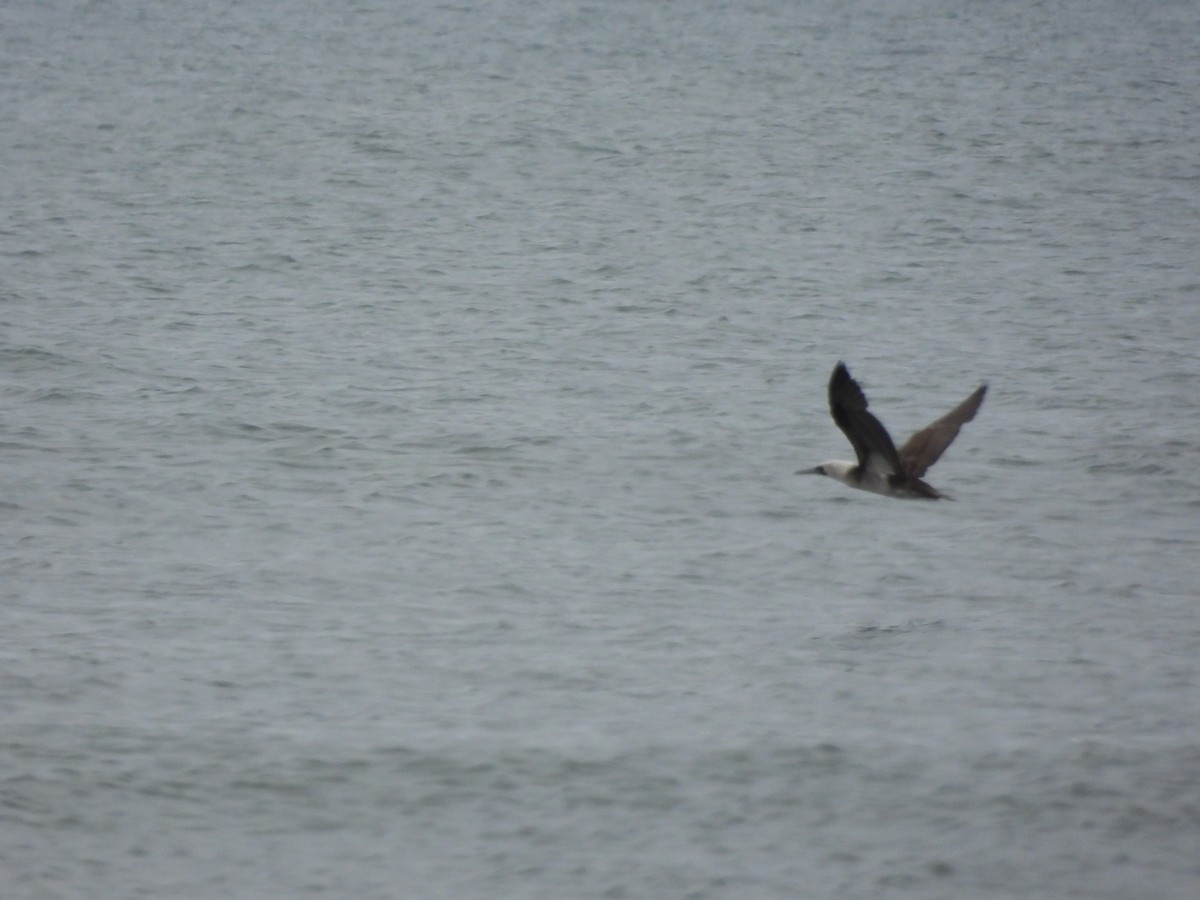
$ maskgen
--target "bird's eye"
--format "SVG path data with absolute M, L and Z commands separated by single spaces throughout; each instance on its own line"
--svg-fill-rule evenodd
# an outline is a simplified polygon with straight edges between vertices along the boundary
M 824 465 L 819 466 L 815 467 L 814 472 L 818 474 L 825 475 L 827 474 Z

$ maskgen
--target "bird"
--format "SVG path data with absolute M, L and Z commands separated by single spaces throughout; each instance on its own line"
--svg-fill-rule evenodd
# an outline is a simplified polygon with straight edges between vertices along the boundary
M 832 372 L 828 388 L 830 408 L 833 419 L 854 447 L 858 462 L 831 460 L 796 473 L 822 475 L 833 478 L 851 487 L 898 498 L 952 499 L 922 480 L 927 470 L 936 462 L 955 439 L 963 425 L 973 420 L 987 393 L 987 384 L 982 384 L 968 397 L 948 413 L 914 434 L 897 450 L 887 430 L 869 409 L 866 396 L 843 362 L 839 361 Z

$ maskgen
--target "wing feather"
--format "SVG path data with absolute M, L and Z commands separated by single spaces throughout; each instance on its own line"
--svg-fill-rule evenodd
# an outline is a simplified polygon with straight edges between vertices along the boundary
M 909 479 L 919 479 L 941 456 L 957 436 L 962 426 L 974 418 L 984 399 L 988 387 L 985 383 L 946 415 L 913 434 L 899 450 L 899 459 L 903 471 Z
M 868 402 L 861 388 L 848 371 L 844 363 L 839 362 L 832 373 L 829 385 L 829 400 L 832 417 L 854 448 L 859 466 L 863 469 L 872 469 L 883 476 L 902 473 L 901 461 L 893 442 L 885 427 L 868 409 Z

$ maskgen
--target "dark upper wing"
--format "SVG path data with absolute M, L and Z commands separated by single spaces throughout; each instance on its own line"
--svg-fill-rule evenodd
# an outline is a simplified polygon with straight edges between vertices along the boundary
M 868 411 L 868 403 L 859 385 L 850 375 L 844 363 L 839 362 L 832 373 L 829 385 L 829 400 L 832 417 L 854 447 L 859 465 L 865 469 L 873 469 L 881 474 L 898 474 L 902 472 L 901 463 L 891 437 L 877 418 Z
M 962 426 L 974 418 L 984 398 L 987 388 L 985 383 L 950 412 L 925 428 L 913 434 L 899 450 L 900 460 L 908 477 L 920 478 L 940 457 L 957 436 Z

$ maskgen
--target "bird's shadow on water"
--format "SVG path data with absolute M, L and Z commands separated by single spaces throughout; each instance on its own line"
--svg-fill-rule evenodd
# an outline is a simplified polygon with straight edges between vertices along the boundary
M 846 637 L 861 640 L 877 639 L 898 636 L 920 631 L 937 630 L 946 627 L 946 622 L 942 619 L 925 620 L 911 619 L 905 622 L 896 624 L 864 624 L 856 626 Z
M 813 635 L 812 640 L 828 640 L 850 644 L 863 644 L 880 640 L 895 639 L 914 634 L 939 631 L 947 628 L 949 623 L 944 619 L 923 619 L 911 618 L 897 623 L 865 622 L 851 625 L 837 632 Z

